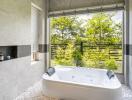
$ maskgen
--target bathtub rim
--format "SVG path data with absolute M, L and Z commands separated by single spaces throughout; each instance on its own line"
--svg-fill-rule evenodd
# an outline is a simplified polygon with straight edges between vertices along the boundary
M 69 85 L 73 86 L 77 85 L 75 86 L 86 87 L 84 88 L 89 87 L 94 88 L 107 89 L 111 90 L 120 89 L 122 85 L 120 83 L 120 86 L 115 88 L 111 88 L 98 86 L 89 84 L 88 85 L 84 84 L 79 84 L 74 82 L 68 81 L 60 81 L 48 79 L 42 78 L 45 80 L 49 82 L 54 82 L 60 84 L 60 83 L 64 85 L 66 84 Z
M 100 86 L 89 84 L 82 83 L 82 84 L 76 82 L 68 81 L 61 80 L 57 79 L 56 80 L 54 79 L 50 79 L 44 76 L 47 75 L 45 76 L 51 77 L 53 76 L 48 76 L 49 75 L 45 73 L 45 74 L 44 73 L 42 77 L 44 82 L 44 80 L 50 82 L 54 82 L 58 84 L 64 84 L 65 86 L 65 84 L 73 86 L 77 85 L 75 86 L 86 87 L 84 88 L 88 87 L 95 88 L 106 89 L 113 90 L 120 89 L 122 85 L 121 86 L 121 82 L 118 87 L 111 88 L 113 87 L 109 88 L 111 87 L 106 87 Z

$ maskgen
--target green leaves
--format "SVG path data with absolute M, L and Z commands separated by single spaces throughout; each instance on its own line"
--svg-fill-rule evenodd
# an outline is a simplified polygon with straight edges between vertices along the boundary
M 102 13 L 97 13 L 99 14 L 95 14 L 90 20 L 89 19 L 85 27 L 86 29 L 86 31 L 85 31 L 87 35 L 86 38 L 88 38 L 88 42 L 89 41 L 96 43 L 106 43 L 111 44 L 120 43 L 121 41 L 122 40 L 118 39 L 120 37 L 116 35 L 118 34 L 121 34 L 122 32 L 121 28 L 121 24 L 117 24 L 112 20 L 112 16 L 108 15 L 110 14 Z
M 57 51 L 56 49 L 56 54 L 57 54 L 55 58 L 55 63 L 61 65 L 70 65 L 68 66 L 74 65 L 73 61 L 74 62 L 73 54 L 74 50 L 73 44 L 68 44 L 66 48 L 67 49 L 64 49 L 60 47 L 58 47 Z
M 112 19 L 112 18 L 115 14 L 116 13 L 111 14 L 105 13 L 95 13 L 91 18 L 86 20 L 87 21 L 82 20 L 76 16 L 64 16 L 53 18 L 51 18 L 51 43 L 54 44 L 68 44 L 65 49 L 61 47 L 61 46 L 57 48 L 56 53 L 56 55 L 54 61 L 56 64 L 63 65 L 67 65 L 71 66 L 75 65 L 75 61 L 77 66 L 79 63 L 80 65 L 81 66 L 98 68 L 104 68 L 114 70 L 116 70 L 119 66 L 114 58 L 110 58 L 110 49 L 114 47 L 115 46 L 109 45 L 103 46 L 103 50 L 102 47 L 99 45 L 104 44 L 121 44 L 122 42 L 122 26 L 121 22 L 119 23 L 114 22 Z M 76 44 L 81 44 L 83 41 L 84 45 L 86 43 L 88 44 L 84 46 L 85 50 L 83 51 L 83 55 L 81 51 L 80 52 L 80 47 L 76 46 Z M 95 48 L 93 49 L 89 48 L 85 48 L 86 46 L 88 47 L 92 45 Z M 119 54 L 121 55 L 122 53 L 120 52 Z M 120 51 L 122 51 L 121 48 Z M 121 57 L 120 60 L 122 59 Z
M 78 21 L 76 17 L 62 16 L 61 17 L 51 18 L 51 35 L 54 34 L 56 34 L 60 36 L 60 40 L 59 38 L 58 40 L 63 43 L 69 41 L 69 40 L 73 40 L 76 39 L 77 35 L 81 34 L 83 31 L 83 30 L 80 25 L 82 24 L 79 20 Z M 54 41 L 51 42 L 54 43 Z
M 109 59 L 105 61 L 105 67 L 110 70 L 116 70 L 118 67 L 118 65 L 114 59 Z

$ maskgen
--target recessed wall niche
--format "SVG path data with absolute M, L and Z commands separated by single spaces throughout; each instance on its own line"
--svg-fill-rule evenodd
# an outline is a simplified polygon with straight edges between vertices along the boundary
M 0 46 L 0 61 L 10 60 L 16 58 L 17 58 L 17 46 Z

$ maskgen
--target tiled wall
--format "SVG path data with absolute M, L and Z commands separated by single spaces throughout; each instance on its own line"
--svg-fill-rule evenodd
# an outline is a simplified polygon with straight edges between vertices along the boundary
M 124 34 L 125 38 L 124 39 L 125 43 L 124 48 L 125 46 L 124 51 L 125 55 L 124 56 L 125 61 L 124 64 L 125 65 L 124 69 L 125 79 L 125 83 L 131 87 L 132 90 L 132 0 L 125 0 L 125 6 L 126 4 L 125 9 L 125 14 L 124 19 L 125 17 L 124 23 L 125 21 L 124 25 L 125 23 L 124 27 L 125 26 Z
M 132 0 L 129 0 L 129 23 L 130 21 L 129 26 L 129 84 L 132 89 Z
M 12 60 L 0 62 L 0 100 L 11 100 L 16 97 L 22 93 L 28 88 L 41 79 L 42 74 L 44 73 L 45 65 L 44 61 L 46 60 L 44 56 L 44 52 L 45 51 L 41 50 L 40 57 L 40 61 L 34 62 L 36 63 L 31 63 L 31 52 L 30 52 L 32 40 L 31 25 L 31 2 L 32 2 L 38 6 L 43 9 L 43 17 L 45 14 L 45 0 L 0 0 L 0 46 L 10 46 L 14 45 L 17 46 L 18 58 Z M 40 40 L 39 42 L 40 44 L 44 44 L 44 40 L 45 28 L 44 28 L 41 35 L 42 35 Z M 43 18 L 43 22 L 45 19 L 46 18 Z M 43 48 L 43 47 L 44 46 L 40 47 Z M 44 24 L 43 27 L 45 26 Z

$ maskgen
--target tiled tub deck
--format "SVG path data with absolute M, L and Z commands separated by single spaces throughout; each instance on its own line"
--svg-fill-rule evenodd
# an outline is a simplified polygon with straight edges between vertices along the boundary
M 15 99 L 13 100 L 59 100 L 59 99 L 51 97 L 48 97 L 43 94 L 42 90 L 43 84 L 42 86 L 42 81 L 41 81 L 37 83 L 32 87 L 31 87 L 26 91 Z M 122 96 L 122 100 L 132 100 L 132 91 L 127 87 L 123 85 L 122 84 L 122 89 L 123 93 Z

